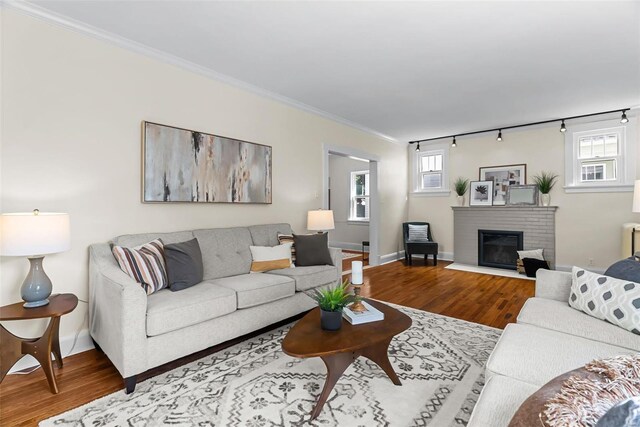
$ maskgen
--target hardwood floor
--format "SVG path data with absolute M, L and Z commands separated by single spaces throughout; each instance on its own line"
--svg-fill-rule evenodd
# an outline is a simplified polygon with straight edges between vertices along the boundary
M 500 328 L 515 320 L 519 311 L 527 298 L 533 296 L 534 282 L 522 279 L 516 279 L 450 270 L 444 268 L 448 263 L 440 261 L 437 267 L 425 266 L 421 260 L 415 260 L 412 267 L 405 266 L 403 262 L 396 262 L 364 270 L 365 284 L 363 295 L 390 302 Z M 64 367 L 55 371 L 60 392 L 57 396 L 50 393 L 45 377 L 41 369 L 27 375 L 8 375 L 0 386 L 0 426 L 35 426 L 39 421 L 79 406 L 123 388 L 122 379 L 106 357 L 94 350 L 64 358 Z M 140 380 L 153 376 L 209 354 L 247 338 L 243 338 L 194 354 L 148 372 Z

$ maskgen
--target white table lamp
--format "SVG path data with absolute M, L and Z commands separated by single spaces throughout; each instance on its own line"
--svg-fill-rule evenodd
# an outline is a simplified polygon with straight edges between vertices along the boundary
M 52 285 L 51 281 L 44 271 L 42 264 L 44 255 L 67 251 L 70 247 L 70 230 L 69 215 L 65 213 L 41 213 L 37 209 L 29 213 L 7 213 L 0 215 L 0 256 L 27 256 L 30 262 L 30 270 L 21 287 L 21 297 L 25 302 L 24 307 L 29 308 L 42 306 L 49 303 L 48 298 L 52 290 Z
M 332 210 L 324 210 L 321 209 L 317 210 L 312 210 L 308 211 L 307 222 L 307 229 L 311 231 L 316 231 L 320 232 L 335 229 L 334 218 Z

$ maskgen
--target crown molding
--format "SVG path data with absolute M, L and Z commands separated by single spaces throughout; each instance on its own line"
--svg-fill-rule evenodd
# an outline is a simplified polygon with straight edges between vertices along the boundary
M 333 114 L 287 97 L 229 76 L 187 60 L 141 43 L 128 39 L 79 21 L 22 0 L 0 0 L 0 7 L 7 7 L 33 17 L 46 21 L 111 44 L 181 68 L 206 77 L 281 103 L 350 127 L 375 136 L 391 143 L 405 145 L 396 139 L 375 130 Z

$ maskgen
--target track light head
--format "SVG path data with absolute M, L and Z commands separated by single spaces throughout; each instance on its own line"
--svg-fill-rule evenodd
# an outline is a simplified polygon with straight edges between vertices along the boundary
M 620 122 L 621 123 L 623 124 L 628 123 L 629 120 L 628 119 L 626 115 L 626 110 L 622 110 L 622 114 Z
M 496 139 L 498 141 L 502 141 L 502 133 L 500 129 L 498 135 Z
M 415 150 L 415 151 L 419 152 L 420 150 L 420 145 L 418 142 Z
M 565 122 L 563 119 L 561 124 L 560 131 L 561 132 L 563 133 L 567 131 L 566 130 Z
M 457 146 L 456 142 L 456 138 L 454 135 L 453 140 L 451 146 L 455 148 Z

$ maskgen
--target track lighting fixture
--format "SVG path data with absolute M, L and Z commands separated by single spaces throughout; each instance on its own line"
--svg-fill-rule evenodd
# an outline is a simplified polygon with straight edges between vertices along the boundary
M 628 119 L 625 112 L 627 110 L 622 110 L 622 114 L 620 122 L 621 123 L 623 124 L 628 123 L 629 120 Z
M 408 143 L 413 144 L 417 144 L 416 151 L 420 151 L 420 142 L 426 142 L 444 139 L 453 138 L 451 146 L 456 148 L 456 136 L 466 136 L 487 133 L 492 133 L 498 130 L 497 141 L 502 141 L 502 129 L 515 129 L 546 124 L 561 122 L 560 132 L 565 133 L 567 129 L 565 123 L 566 120 L 572 120 L 582 118 L 606 115 L 610 115 L 614 113 L 621 113 L 620 123 L 624 124 L 630 122 L 625 112 L 630 110 L 630 108 L 622 108 L 624 109 L 611 110 L 572 116 L 566 116 L 561 119 L 553 119 L 500 127 L 502 128 L 495 128 L 459 133 L 455 135 L 446 135 L 411 141 Z

